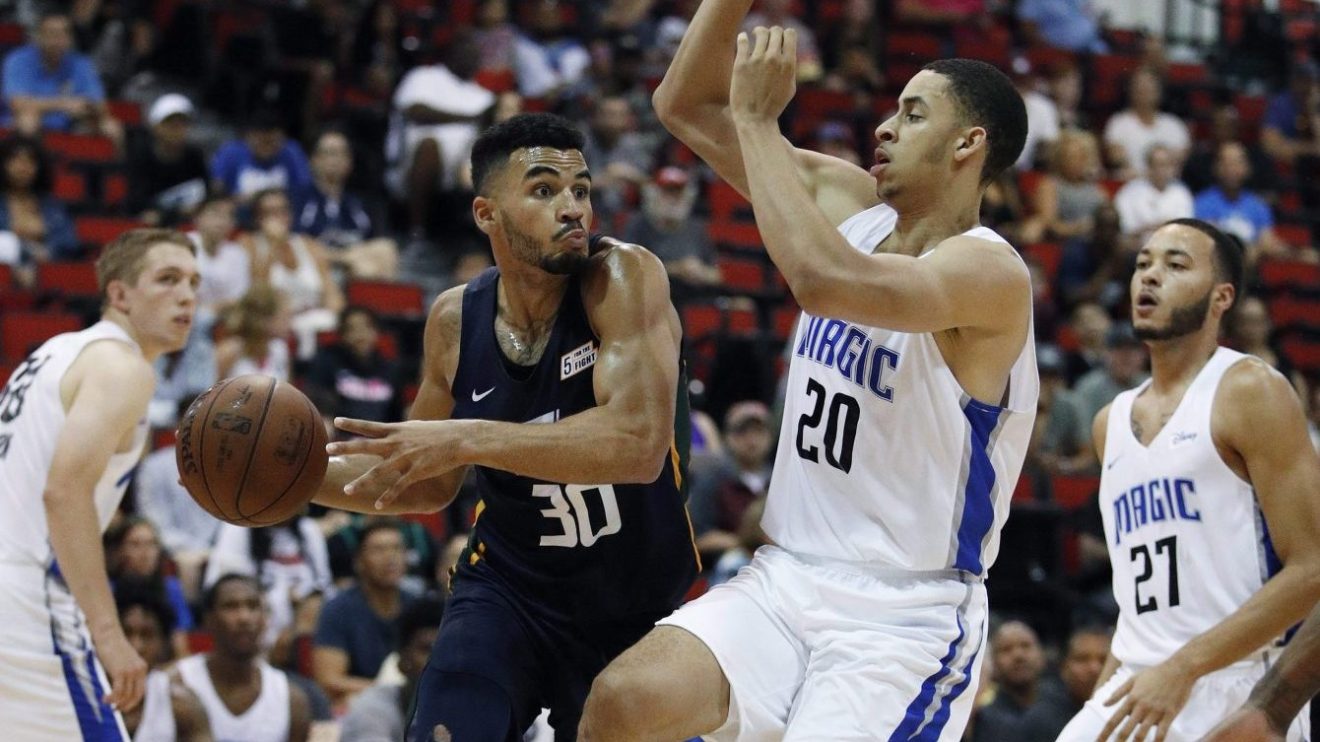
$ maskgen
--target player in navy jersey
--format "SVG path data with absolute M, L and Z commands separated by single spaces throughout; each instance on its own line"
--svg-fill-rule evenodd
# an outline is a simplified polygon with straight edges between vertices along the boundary
M 432 511 L 450 504 L 471 465 L 482 495 L 471 540 L 452 578 L 452 592 L 433 654 L 420 683 L 409 740 L 451 739 L 472 742 L 517 740 L 545 706 L 558 740 L 573 740 L 584 700 L 596 673 L 678 604 L 698 569 L 685 502 L 684 468 L 688 442 L 688 413 L 679 357 L 681 331 L 661 262 L 642 248 L 605 239 L 593 252 L 585 228 L 592 222 L 591 183 L 580 133 L 562 117 L 535 113 L 511 119 L 482 133 L 472 153 L 475 221 L 490 238 L 497 267 L 437 298 L 428 318 L 421 385 L 408 423 L 385 424 L 339 419 L 339 427 L 364 438 L 330 445 L 333 463 L 318 501 L 351 510 Z

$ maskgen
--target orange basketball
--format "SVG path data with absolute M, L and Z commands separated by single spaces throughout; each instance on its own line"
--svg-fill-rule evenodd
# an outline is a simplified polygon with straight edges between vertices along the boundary
M 181 481 L 196 502 L 215 517 L 237 525 L 256 527 L 280 523 L 298 513 L 313 497 L 324 478 L 327 466 L 327 435 L 318 410 L 303 393 L 291 385 L 258 373 L 223 380 L 197 397 L 179 422 L 176 455 Z

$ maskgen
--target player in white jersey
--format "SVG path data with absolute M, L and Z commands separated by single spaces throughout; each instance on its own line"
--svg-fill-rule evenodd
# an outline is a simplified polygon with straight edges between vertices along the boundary
M 56 335 L 20 363 L 0 392 L 0 628 L 0 728 L 22 740 L 118 740 L 126 738 L 117 709 L 133 708 L 142 696 L 146 665 L 127 642 L 110 593 L 100 536 L 122 498 L 130 473 L 144 451 L 147 429 L 146 412 L 154 384 L 153 360 L 184 345 L 192 322 L 198 278 L 192 243 L 181 233 L 165 230 L 133 230 L 106 246 L 96 266 L 104 306 L 101 321 L 81 332 Z
M 831 157 L 790 147 L 776 123 L 793 92 L 796 57 L 794 32 L 762 28 L 734 39 L 751 0 L 705 0 L 694 19 L 654 101 L 664 123 L 751 200 L 765 245 L 803 309 L 793 343 L 780 441 L 763 526 L 771 541 L 736 578 L 680 609 L 606 669 L 593 686 L 579 737 L 588 740 L 669 740 L 704 735 L 711 739 L 772 740 L 959 739 L 966 724 L 984 655 L 986 602 L 982 580 L 992 561 L 1034 421 L 1037 390 L 1028 270 L 1010 245 L 978 222 L 983 186 L 1017 158 L 1025 135 L 1025 106 L 1007 78 L 989 65 L 962 59 L 932 63 L 907 83 L 898 114 L 877 126 L 876 165 L 869 172 Z
M 1197 740 L 1230 711 L 1241 705 L 1272 659 L 1272 645 L 1320 600 L 1320 461 L 1311 447 L 1299 399 L 1288 380 L 1261 360 L 1217 345 L 1222 319 L 1234 303 L 1243 278 L 1242 246 L 1205 221 L 1179 218 L 1157 229 L 1139 251 L 1130 287 L 1134 330 L 1150 349 L 1152 374 L 1148 382 L 1121 394 L 1095 417 L 1093 435 L 1102 468 L 1099 502 L 1112 564 L 1114 592 L 1121 611 L 1108 662 L 1092 698 L 1062 732 L 1059 740 L 1092 742 L 1098 738 Z M 1289 731 L 1289 740 L 1308 739 L 1307 725 L 1300 721 Z

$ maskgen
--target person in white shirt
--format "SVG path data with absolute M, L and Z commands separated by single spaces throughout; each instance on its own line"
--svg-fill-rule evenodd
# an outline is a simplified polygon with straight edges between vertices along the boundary
M 1162 95 L 1162 82 L 1153 70 L 1142 68 L 1134 72 L 1129 83 L 1129 107 L 1113 115 L 1107 123 L 1103 134 L 1107 161 L 1115 165 L 1114 169 L 1123 180 L 1145 174 L 1147 167 L 1146 155 L 1151 147 L 1158 144 L 1167 147 L 1181 166 L 1190 148 L 1191 140 L 1187 126 L 1181 119 L 1160 110 Z
M 1192 217 L 1194 212 L 1194 199 L 1189 189 L 1180 180 L 1181 162 L 1169 147 L 1156 144 L 1145 153 L 1146 175 L 1127 182 L 1115 195 L 1115 206 L 1119 213 L 1121 230 L 1124 235 L 1144 241 L 1151 231 L 1163 223 L 1175 219 Z

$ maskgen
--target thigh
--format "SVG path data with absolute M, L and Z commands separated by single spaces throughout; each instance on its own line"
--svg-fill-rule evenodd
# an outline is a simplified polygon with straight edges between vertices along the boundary
M 504 742 L 518 739 L 539 711 L 539 679 L 542 672 L 535 640 L 527 630 L 522 614 L 500 588 L 469 578 L 455 583 L 431 656 L 419 682 L 414 714 L 409 726 L 409 740 L 431 742 L 441 726 L 453 739 L 477 742 Z

